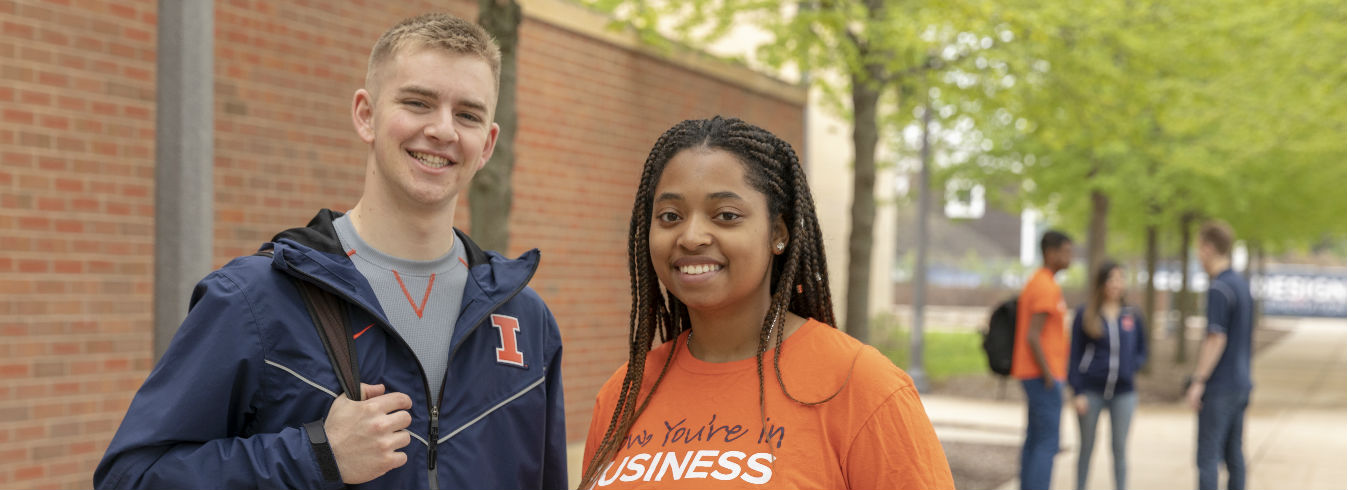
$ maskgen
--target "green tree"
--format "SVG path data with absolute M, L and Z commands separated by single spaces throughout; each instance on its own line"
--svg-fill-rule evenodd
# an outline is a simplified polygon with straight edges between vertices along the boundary
M 757 0 L 692 0 L 677 2 L 630 0 L 592 0 L 587 3 L 602 10 L 616 13 L 626 24 L 636 28 L 649 43 L 668 44 L 659 33 L 666 32 L 679 41 L 699 48 L 725 36 L 734 25 L 752 24 L 769 33 L 771 40 L 759 47 L 758 54 L 769 66 L 809 74 L 808 81 L 825 95 L 826 102 L 851 119 L 854 157 L 845 331 L 865 342 L 869 337 L 869 294 L 875 201 L 876 150 L 883 132 L 896 131 L 914 122 L 910 97 L 922 93 L 928 73 L 942 71 L 967 58 L 971 50 L 985 48 L 975 36 L 972 43 L 958 41 L 959 23 L 988 23 L 987 8 L 982 1 L 909 3 L 892 0 L 825 0 L 787 4 Z
M 1244 238 L 1261 247 L 1300 247 L 1344 231 L 1344 5 L 1317 0 L 1231 4 L 1206 0 L 1168 2 L 1137 0 L 1103 0 L 1095 2 L 1039 2 L 1008 6 L 1017 12 L 1010 27 L 1020 40 L 1003 50 L 1009 73 L 974 73 L 986 98 L 964 97 L 985 112 L 980 130 L 996 144 L 984 157 L 951 171 L 967 178 L 1016 183 L 1020 191 L 1010 202 L 1046 209 L 1062 223 L 1084 224 L 1091 230 L 1088 248 L 1092 266 L 1105 254 L 1107 228 L 1121 232 L 1125 238 L 1147 236 L 1149 270 L 1154 271 L 1160 243 L 1158 230 L 1178 225 L 1182 245 L 1198 220 L 1220 217 L 1232 223 Z

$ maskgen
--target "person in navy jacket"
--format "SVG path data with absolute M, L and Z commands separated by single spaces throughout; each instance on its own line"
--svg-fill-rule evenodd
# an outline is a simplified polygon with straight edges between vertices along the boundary
M 1095 273 L 1093 295 L 1086 305 L 1077 308 L 1072 326 L 1068 381 L 1074 393 L 1073 404 L 1078 415 L 1081 438 L 1077 466 L 1077 490 L 1085 489 L 1094 444 L 1096 423 L 1102 410 L 1107 409 L 1110 414 L 1111 437 L 1116 490 L 1126 489 L 1126 442 L 1131 418 L 1137 403 L 1137 395 L 1134 389 L 1134 374 L 1145 362 L 1147 354 L 1144 321 L 1140 311 L 1123 303 L 1125 279 L 1122 269 L 1115 263 L 1106 260 Z
M 204 278 L 192 293 L 189 312 L 170 345 L 135 396 L 93 479 L 96 488 L 491 488 L 562 488 L 567 486 L 565 428 L 561 376 L 561 341 L 557 323 L 540 297 L 527 285 L 540 263 L 537 249 L 512 260 L 481 249 L 452 225 L 456 200 L 490 157 L 500 128 L 493 121 L 499 78 L 499 47 L 481 27 L 448 14 L 427 14 L 403 21 L 381 37 L 372 51 L 365 86 L 354 93 L 352 116 L 358 135 L 368 146 L 363 195 L 347 214 L 322 209 L 306 227 L 284 231 L 262 246 L 259 254 L 237 258 Z M 346 396 L 296 284 L 302 280 L 340 299 L 362 383 L 359 401 Z
M 1253 351 L 1254 305 L 1249 282 L 1232 268 L 1232 251 L 1235 244 L 1235 234 L 1229 224 L 1219 220 L 1205 222 L 1200 228 L 1197 243 L 1197 255 L 1210 280 L 1205 311 L 1207 323 L 1204 335 L 1186 391 L 1186 401 L 1197 413 L 1197 444 L 1198 489 L 1205 490 L 1219 488 L 1220 467 L 1225 464 L 1228 490 L 1244 490 L 1246 486 L 1246 463 L 1243 448 L 1244 421 L 1253 388 L 1251 361 Z

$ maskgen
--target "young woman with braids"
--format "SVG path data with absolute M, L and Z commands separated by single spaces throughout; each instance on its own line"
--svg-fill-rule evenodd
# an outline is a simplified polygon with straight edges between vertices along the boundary
M 629 249 L 632 304 L 628 362 L 600 390 L 587 441 L 582 488 L 954 488 L 946 459 L 909 377 L 880 353 L 835 329 L 821 234 L 804 171 L 789 143 L 744 121 L 719 117 L 681 122 L 659 137 L 646 161 L 634 202 Z
M 1137 396 L 1133 386 L 1134 374 L 1142 365 L 1147 355 L 1143 319 L 1139 311 L 1123 303 L 1125 276 L 1118 264 L 1106 259 L 1095 273 L 1094 294 L 1087 304 L 1077 308 L 1072 326 L 1069 363 L 1068 382 L 1075 394 L 1073 401 L 1078 417 L 1081 438 L 1077 466 L 1077 490 L 1085 489 L 1094 445 L 1097 420 L 1102 409 L 1109 409 L 1115 489 L 1126 489 L 1126 442 L 1131 418 L 1137 403 Z

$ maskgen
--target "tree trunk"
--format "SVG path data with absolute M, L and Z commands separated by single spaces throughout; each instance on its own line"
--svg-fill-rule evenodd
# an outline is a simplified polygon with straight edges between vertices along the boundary
M 1107 226 L 1110 204 L 1109 197 L 1099 190 L 1092 190 L 1091 195 L 1091 220 L 1089 224 L 1087 259 L 1088 266 L 1087 271 L 1087 286 L 1088 298 L 1094 298 L 1096 294 L 1095 274 L 1105 257 L 1107 250 Z
M 864 343 L 869 341 L 869 301 L 875 206 L 874 192 L 875 184 L 875 152 L 878 141 L 877 105 L 880 91 L 877 83 L 862 75 L 852 74 L 852 98 L 854 114 L 853 128 L 854 162 L 853 199 L 851 207 L 851 228 L 849 238 L 848 286 L 847 292 L 846 331 L 854 337 Z
M 1180 250 L 1181 266 L 1181 281 L 1180 292 L 1175 296 L 1178 304 L 1179 320 L 1176 330 L 1177 334 L 1177 347 L 1175 357 L 1175 364 L 1183 364 L 1187 362 L 1187 318 L 1191 315 L 1193 310 L 1190 291 L 1190 275 L 1189 271 L 1190 265 L 1191 227 L 1192 215 L 1186 213 L 1181 219 L 1181 246 Z
M 515 161 L 514 140 L 518 126 L 516 106 L 517 55 L 522 11 L 516 0 L 479 0 L 478 22 L 496 39 L 501 51 L 501 63 L 499 93 L 494 121 L 501 127 L 492 159 L 474 178 L 469 189 L 470 223 L 473 239 L 484 249 L 508 253 L 509 219 L 513 202 L 512 178 Z
M 1144 332 L 1143 340 L 1148 352 L 1155 352 L 1152 348 L 1152 339 L 1155 331 L 1157 319 L 1165 316 L 1156 314 L 1156 285 L 1155 280 L 1159 251 L 1159 231 L 1157 225 L 1149 225 L 1146 232 L 1146 258 L 1147 280 L 1144 293 Z M 1149 367 L 1153 356 L 1149 356 L 1147 360 L 1141 368 L 1143 373 L 1150 373 Z
M 887 83 L 884 65 L 872 59 L 877 57 L 867 42 L 849 33 L 851 40 L 858 48 L 858 54 L 864 65 L 850 74 L 852 91 L 854 160 L 853 199 L 851 207 L 851 229 L 849 234 L 848 285 L 846 307 L 846 331 L 861 342 L 869 343 L 871 255 L 873 247 L 873 223 L 875 215 L 875 153 L 878 141 L 878 124 L 877 107 L 879 96 Z M 867 17 L 872 20 L 884 18 L 885 0 L 865 0 Z

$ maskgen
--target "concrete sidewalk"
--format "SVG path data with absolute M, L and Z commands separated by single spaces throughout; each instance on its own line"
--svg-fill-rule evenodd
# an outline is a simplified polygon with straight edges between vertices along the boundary
M 1249 489 L 1348 489 L 1348 364 L 1344 363 L 1348 332 L 1344 320 L 1297 319 L 1288 322 L 1292 332 L 1253 360 L 1255 387 L 1245 425 L 1245 450 Z M 1179 403 L 1171 405 L 1141 405 L 1135 413 L 1129 440 L 1129 487 L 1141 489 L 1195 488 L 1197 480 L 1195 465 L 1196 414 Z M 1025 421 L 1024 403 L 964 399 L 924 395 L 924 403 L 941 439 L 1009 445 L 1008 450 L 1019 451 Z M 1063 411 L 1062 438 L 1063 451 L 1056 457 L 1053 475 L 1053 489 L 1075 488 L 1077 431 L 1074 412 Z M 1107 420 L 1101 420 L 1087 488 L 1113 489 Z M 1001 486 L 1004 490 L 1020 488 L 1015 477 Z

